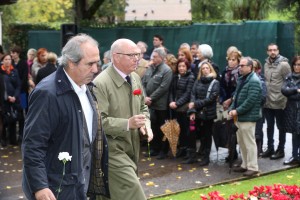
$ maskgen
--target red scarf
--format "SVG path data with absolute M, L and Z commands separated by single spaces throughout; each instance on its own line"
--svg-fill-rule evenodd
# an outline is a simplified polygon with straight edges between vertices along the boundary
M 3 64 L 1 67 L 1 70 L 5 72 L 6 74 L 10 75 L 11 71 L 15 70 L 14 69 L 14 68 L 11 64 L 7 70 L 6 68 Z

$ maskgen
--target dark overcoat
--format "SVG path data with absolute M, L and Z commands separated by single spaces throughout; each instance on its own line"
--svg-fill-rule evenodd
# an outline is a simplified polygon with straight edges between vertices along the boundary
M 58 158 L 59 152 L 68 152 L 72 157 L 71 161 L 66 162 L 65 169 L 65 173 L 62 183 L 61 192 L 58 199 L 67 199 L 82 200 L 86 199 L 86 183 L 89 183 L 85 179 L 90 172 L 90 162 L 84 159 L 91 159 L 92 149 L 92 143 L 84 143 L 84 134 L 88 134 L 83 130 L 86 128 L 84 114 L 84 107 L 82 107 L 80 101 L 71 84 L 62 67 L 59 67 L 57 71 L 41 81 L 30 95 L 29 102 L 29 109 L 25 123 L 22 148 L 23 164 L 23 190 L 27 198 L 31 200 L 34 199 L 34 193 L 44 188 L 50 188 L 56 196 L 57 190 L 62 179 L 63 163 Z M 95 105 L 90 92 L 87 89 L 87 94 L 93 109 L 93 125 L 92 142 L 96 137 L 98 125 L 98 117 L 95 109 Z M 107 149 L 107 145 L 103 143 L 104 149 L 102 164 L 104 175 L 102 180 L 107 188 L 107 174 L 108 168 L 107 164 L 108 160 Z M 109 190 L 104 190 L 107 194 Z
M 283 95 L 287 97 L 287 102 L 286 107 L 284 111 L 284 127 L 285 131 L 291 133 L 296 134 L 300 134 L 300 93 L 297 92 L 297 89 L 300 88 L 300 74 L 297 74 L 293 73 L 288 75 L 283 84 L 281 91 Z

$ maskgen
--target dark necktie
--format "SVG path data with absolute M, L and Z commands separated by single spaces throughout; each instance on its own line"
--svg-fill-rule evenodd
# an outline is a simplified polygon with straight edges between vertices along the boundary
M 125 78 L 127 82 L 131 85 L 131 80 L 129 76 L 126 76 Z

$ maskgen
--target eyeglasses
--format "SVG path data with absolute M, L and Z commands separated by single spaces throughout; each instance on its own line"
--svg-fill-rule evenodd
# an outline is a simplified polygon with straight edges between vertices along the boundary
M 125 55 L 131 58 L 132 59 L 136 58 L 139 59 L 141 55 L 140 53 L 132 53 L 128 54 L 124 53 L 117 53 L 115 54 Z
M 238 65 L 239 67 L 250 66 L 248 65 L 240 65 L 242 64 Z
M 278 51 L 278 49 L 268 49 L 268 51 Z

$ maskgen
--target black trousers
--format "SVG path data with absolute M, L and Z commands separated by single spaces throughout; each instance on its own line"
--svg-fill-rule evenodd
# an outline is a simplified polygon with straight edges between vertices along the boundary
M 269 149 L 274 149 L 274 134 L 275 118 L 276 120 L 276 124 L 279 131 L 279 141 L 278 148 L 276 149 L 283 150 L 284 150 L 286 139 L 286 134 L 284 130 L 284 124 L 283 126 L 284 120 L 284 110 L 280 109 L 274 109 L 264 108 L 264 112 L 267 123 L 267 136 L 268 142 L 267 140 L 268 148 Z
M 167 153 L 169 148 L 169 145 L 167 140 L 163 142 L 162 140 L 164 135 L 161 130 L 160 128 L 165 122 L 169 117 L 169 111 L 167 110 L 158 110 L 150 109 L 151 128 L 152 128 L 153 134 L 153 139 L 150 143 L 150 148 L 155 151 L 158 152 L 163 151 L 161 152 Z
M 172 114 L 171 118 L 173 118 L 177 119 L 178 124 L 179 122 L 180 128 L 179 143 L 179 147 L 187 147 L 188 143 L 188 139 L 189 125 L 189 119 L 186 113 L 187 112 L 179 112 L 173 111 Z
M 211 120 L 204 120 L 206 121 L 200 120 L 196 121 L 196 125 L 198 129 L 198 132 L 201 144 L 201 148 L 200 149 L 204 152 L 199 152 L 204 155 L 205 158 L 209 158 L 210 152 L 211 152 L 212 140 L 212 128 L 214 120 L 213 119 Z

